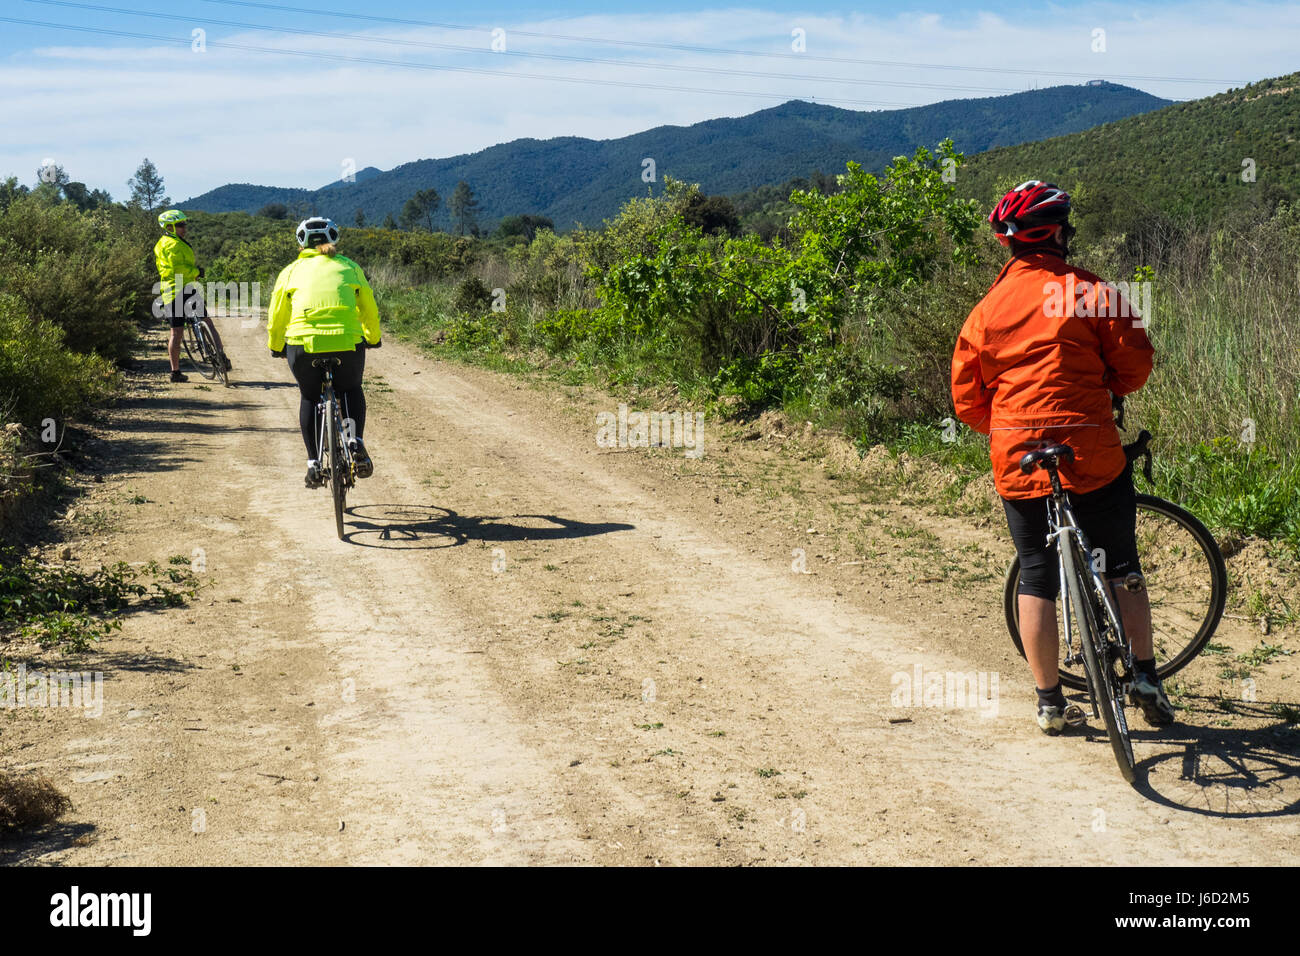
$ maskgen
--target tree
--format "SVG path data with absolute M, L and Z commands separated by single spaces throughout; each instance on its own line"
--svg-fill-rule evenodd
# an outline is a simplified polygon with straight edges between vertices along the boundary
M 381 227 L 387 230 L 397 230 L 397 225 L 391 213 L 387 213 Z
M 27 195 L 30 191 L 28 186 L 19 184 L 17 176 L 8 176 L 0 186 L 0 213 L 5 212 L 16 198 Z
M 405 228 L 412 229 L 422 225 L 431 233 L 433 229 L 433 215 L 441 201 L 439 194 L 433 188 L 417 191 L 404 205 L 401 216 L 402 223 Z
M 736 237 L 740 231 L 740 223 L 737 211 L 731 200 L 721 195 L 706 196 L 696 193 L 691 196 L 683 210 L 683 218 L 686 223 L 698 227 L 705 235 L 714 234 Z
M 464 236 L 467 231 L 473 234 L 477 231 L 476 214 L 478 202 L 466 181 L 462 180 L 457 183 L 449 204 L 449 210 L 457 225 L 459 235 Z
M 261 217 L 269 218 L 275 220 L 285 220 L 288 216 L 288 207 L 284 203 L 275 202 L 264 205 L 260 210 L 257 215 Z
M 171 199 L 165 195 L 164 180 L 153 163 L 146 157 L 141 164 L 132 178 L 126 182 L 131 191 L 130 206 L 151 212 L 158 207 L 170 205 Z
M 364 211 L 362 208 L 357 208 L 354 216 L 355 225 L 359 228 L 363 228 L 366 223 L 366 219 Z
M 514 236 L 521 236 L 528 241 L 532 241 L 539 230 L 545 229 L 554 231 L 554 221 L 545 216 L 530 214 L 522 214 L 503 218 L 495 231 L 495 236 L 499 238 L 508 238 Z
M 70 176 L 61 165 L 56 164 L 51 161 L 41 166 L 36 172 L 38 186 L 43 185 L 52 185 L 57 190 L 61 190 L 70 180 Z
M 63 197 L 81 211 L 85 211 L 93 207 L 89 191 L 84 183 L 70 181 L 63 184 Z

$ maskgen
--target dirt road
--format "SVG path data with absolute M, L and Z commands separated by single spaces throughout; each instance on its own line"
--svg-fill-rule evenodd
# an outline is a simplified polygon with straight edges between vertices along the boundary
M 1103 736 L 1045 739 L 1032 724 L 1032 684 L 1001 630 L 996 579 L 961 587 L 829 553 L 830 522 L 866 508 L 813 461 L 776 466 L 736 430 L 706 428 L 703 456 L 597 446 L 595 412 L 616 410 L 617 398 L 435 362 L 393 340 L 369 356 L 370 414 L 367 437 L 378 470 L 352 496 L 347 542 L 336 540 L 327 491 L 308 492 L 288 370 L 261 347 L 261 332 L 221 322 L 237 368 L 232 390 L 166 384 L 156 352 L 105 432 L 107 475 L 76 508 L 103 518 L 92 532 L 61 524 L 80 561 L 193 558 L 210 584 L 188 608 L 136 614 L 79 667 L 105 672 L 103 716 L 35 709 L 3 715 L 8 766 L 43 769 L 75 802 L 64 823 L 37 839 L 0 846 L 2 861 L 85 864 L 537 863 L 700 864 L 1293 863 L 1298 735 L 1270 720 L 1223 728 L 1196 719 L 1167 734 L 1139 731 L 1140 788 L 1122 783 Z M 977 692 L 932 706 L 902 698 L 919 675 L 975 673 Z M 1004 562 L 996 535 L 931 516 L 924 526 Z M 888 514 L 864 534 L 887 538 Z

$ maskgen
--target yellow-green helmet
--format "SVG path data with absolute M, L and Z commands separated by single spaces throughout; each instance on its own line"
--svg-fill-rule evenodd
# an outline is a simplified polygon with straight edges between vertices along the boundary
M 174 225 L 187 221 L 187 218 L 183 211 L 176 209 L 170 209 L 165 211 L 158 216 L 158 223 L 161 228 L 169 233 L 174 232 Z

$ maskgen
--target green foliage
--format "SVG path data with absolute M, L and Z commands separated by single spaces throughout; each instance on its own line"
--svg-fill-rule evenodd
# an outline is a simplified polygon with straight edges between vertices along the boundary
M 61 432 L 66 419 L 113 393 L 116 383 L 116 374 L 112 364 L 100 356 L 69 351 L 65 346 L 63 329 L 42 318 L 30 319 L 22 302 L 10 293 L 0 293 L 0 413 L 0 417 L 37 430 L 46 418 L 55 418 Z
M 470 315 L 479 315 L 490 307 L 493 300 L 492 291 L 476 276 L 468 276 L 458 285 L 454 302 L 454 308 L 458 312 Z
M 1161 492 L 1181 501 L 1210 526 L 1234 530 L 1243 534 L 1283 538 L 1300 545 L 1300 463 L 1293 459 L 1283 463 L 1266 449 L 1245 446 L 1235 439 L 1221 437 L 1198 444 L 1179 456 L 1162 462 L 1158 482 Z
M 80 213 L 71 203 L 49 202 L 35 195 L 14 199 L 0 218 L 0 289 L 20 299 L 33 322 L 44 321 L 64 329 L 67 347 L 82 352 L 94 352 L 111 359 L 125 359 L 134 340 L 137 320 L 148 320 L 152 298 L 149 291 L 158 278 L 147 252 L 147 235 L 127 213 L 118 209 Z
M 259 282 L 267 299 L 279 272 L 295 259 L 301 250 L 291 230 L 282 228 L 252 241 L 240 244 L 228 255 L 213 262 L 211 268 L 211 278 L 217 281 Z
M 0 554 L 0 640 L 16 631 L 46 647 L 60 647 L 67 653 L 87 651 L 91 644 L 121 626 L 119 614 L 131 606 L 177 606 L 196 596 L 200 584 L 190 570 L 181 566 L 162 567 L 153 561 L 138 569 L 123 562 L 86 572 L 71 565 L 49 565 L 37 559 Z
M 1094 242 L 1109 234 L 1148 240 L 1176 224 L 1194 222 L 1203 225 L 1237 212 L 1252 215 L 1272 210 L 1278 202 L 1300 198 L 1300 160 L 1295 149 L 1296 116 L 1300 109 L 1300 74 L 1290 74 L 1212 96 L 1113 121 L 1082 132 L 992 150 L 975 158 L 958 183 L 961 193 L 988 205 L 1015 183 L 1030 178 L 1049 179 L 1081 199 L 1076 203 L 1080 242 Z
M 539 231 L 544 229 L 554 231 L 554 222 L 549 217 L 530 214 L 524 214 L 504 217 L 493 234 L 495 238 L 503 238 L 520 237 L 531 243 Z
M 863 405 L 872 420 L 888 414 L 881 402 L 897 402 L 907 391 L 899 369 L 868 354 L 851 354 L 842 347 L 842 327 L 888 294 L 903 292 L 922 284 L 942 266 L 973 263 L 972 238 L 980 217 L 972 202 L 957 199 L 942 170 L 959 166 L 962 158 L 946 140 L 935 155 L 922 147 L 913 157 L 898 157 L 879 178 L 850 163 L 836 193 L 796 192 L 790 198 L 799 211 L 792 224 L 797 242 L 764 244 L 756 235 L 728 238 L 707 236 L 686 221 L 685 210 L 698 208 L 698 189 L 668 179 L 661 199 L 634 200 L 593 245 L 604 267 L 589 270 L 608 326 L 618 328 L 623 345 L 635 342 L 652 351 L 672 350 L 678 375 L 705 375 L 718 389 L 756 405 L 802 399 L 814 405 Z

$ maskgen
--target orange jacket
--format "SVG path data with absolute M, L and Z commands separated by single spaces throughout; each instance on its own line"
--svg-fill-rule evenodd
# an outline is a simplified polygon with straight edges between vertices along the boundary
M 1126 462 L 1111 406 L 1110 392 L 1123 396 L 1141 388 L 1152 370 L 1153 351 L 1141 319 L 1119 292 L 1091 273 L 1068 265 L 1058 254 L 1038 252 L 1014 256 L 967 318 L 957 342 L 952 362 L 952 394 L 957 415 L 975 430 L 991 435 L 990 451 L 996 488 L 1005 499 L 1037 498 L 1051 493 L 1047 475 L 1041 469 L 1026 477 L 1018 468 L 1020 457 L 1046 440 L 1068 444 L 1076 451 L 1076 460 L 1061 467 L 1060 475 L 1065 488 L 1081 493 L 1099 488 L 1118 477 Z

